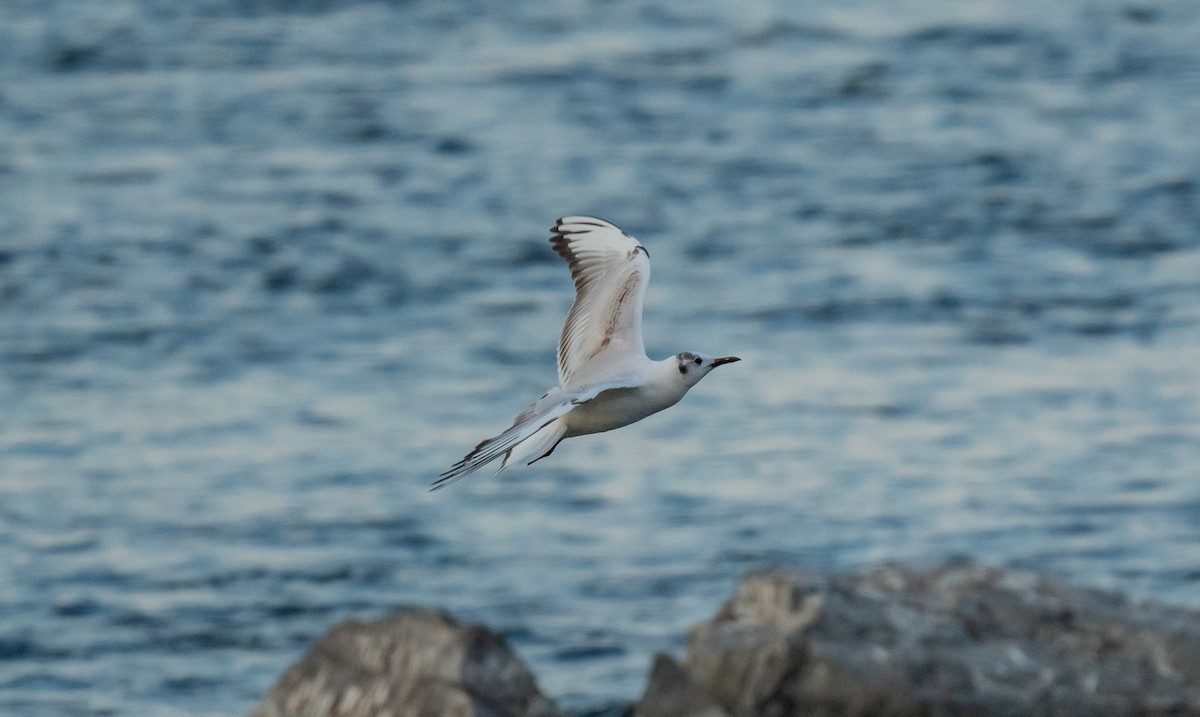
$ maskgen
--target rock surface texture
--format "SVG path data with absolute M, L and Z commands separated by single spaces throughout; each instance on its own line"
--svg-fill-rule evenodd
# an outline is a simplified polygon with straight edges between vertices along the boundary
M 926 571 L 887 566 L 856 575 L 829 576 L 777 570 L 747 575 L 736 593 L 711 620 L 692 629 L 683 666 L 660 654 L 643 698 L 634 710 L 637 717 L 730 717 L 978 715 L 1032 716 L 1200 715 L 1200 611 L 1128 600 L 1113 593 L 1070 586 L 1025 572 L 987 568 L 968 561 L 955 561 Z
M 500 636 L 482 627 L 462 624 L 442 612 L 414 609 L 384 619 L 342 623 L 325 635 L 300 661 L 288 669 L 255 710 L 251 717 L 554 717 L 559 714 L 553 703 L 541 694 L 531 673 Z

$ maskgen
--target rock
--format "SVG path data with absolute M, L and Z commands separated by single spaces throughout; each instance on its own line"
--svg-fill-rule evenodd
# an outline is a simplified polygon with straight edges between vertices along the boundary
M 683 668 L 674 659 L 660 652 L 655 658 L 644 695 L 633 711 L 633 717 L 729 717 L 724 709 L 709 696 L 706 690 L 697 685 Z
M 827 576 L 779 570 L 750 574 L 712 620 L 692 628 L 681 676 L 657 664 L 636 714 L 648 717 L 719 714 L 702 705 L 706 697 L 734 717 L 821 715 L 859 716 L 974 715 L 1035 716 L 1200 715 L 1200 611 L 1148 602 L 1134 603 L 1110 592 L 1072 587 L 1024 572 L 986 568 L 969 561 L 956 561 L 924 571 L 888 566 L 855 575 Z M 681 695 L 678 709 L 670 710 L 671 695 Z
M 252 717 L 482 717 L 556 717 L 560 714 L 552 702 L 540 693 L 531 673 L 500 636 L 480 626 L 462 624 L 443 612 L 414 609 L 393 616 L 371 621 L 349 621 L 336 626 L 282 676 L 252 713 Z

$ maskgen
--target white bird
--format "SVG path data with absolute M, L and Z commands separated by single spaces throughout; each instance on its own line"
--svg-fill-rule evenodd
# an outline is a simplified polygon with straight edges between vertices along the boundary
M 643 300 L 650 273 L 649 252 L 634 238 L 604 220 L 583 215 L 559 218 L 551 230 L 551 247 L 568 262 L 577 293 L 560 337 L 558 352 L 558 384 L 517 416 L 511 427 L 494 437 L 483 441 L 434 481 L 432 489 L 441 488 L 504 456 L 499 472 L 511 462 L 525 461 L 530 464 L 551 454 L 562 439 L 620 428 L 674 405 L 714 367 L 741 360 L 734 356 L 713 358 L 687 351 L 656 362 L 645 355 L 642 331 Z

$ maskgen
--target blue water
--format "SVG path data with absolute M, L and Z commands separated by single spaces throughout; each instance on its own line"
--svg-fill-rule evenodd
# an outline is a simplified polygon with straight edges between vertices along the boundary
M 828 570 L 959 555 L 1028 566 L 1144 597 L 1200 606 L 1200 6 L 1193 2 L 824 0 L 819 2 L 344 2 L 332 0 L 8 0 L 0 11 L 0 714 L 29 715 L 240 715 L 333 623 L 413 604 L 440 606 L 503 631 L 560 705 L 587 711 L 637 697 L 654 650 L 681 650 L 687 626 L 710 615 L 747 569 L 778 563 Z M 707 377 L 679 406 L 627 430 L 569 441 L 533 469 L 473 478 L 431 495 L 427 484 L 478 440 L 497 431 L 554 381 L 554 343 L 572 296 L 568 274 L 545 240 L 555 217 L 580 211 L 605 216 L 641 238 L 655 259 L 645 327 L 652 357 L 689 349 L 744 359 Z

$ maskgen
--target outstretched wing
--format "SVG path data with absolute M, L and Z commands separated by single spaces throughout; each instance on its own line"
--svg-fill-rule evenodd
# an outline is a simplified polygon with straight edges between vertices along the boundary
M 568 263 L 576 290 L 576 296 L 560 337 L 558 356 L 559 383 L 565 387 L 572 385 L 572 378 L 581 376 L 581 368 L 603 355 L 604 364 L 619 372 L 629 358 L 645 358 L 642 330 L 643 301 L 650 274 L 649 254 L 638 241 L 610 223 L 594 217 L 570 216 L 558 219 L 552 229 L 551 245 Z M 606 371 L 586 371 L 589 384 L 602 376 Z

